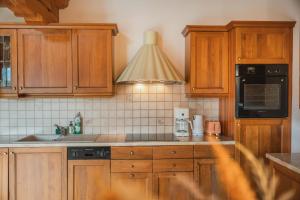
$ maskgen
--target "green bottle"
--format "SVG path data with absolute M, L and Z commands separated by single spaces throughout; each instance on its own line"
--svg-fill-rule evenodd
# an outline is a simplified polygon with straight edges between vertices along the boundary
M 74 127 L 75 131 L 74 129 L 74 134 L 82 134 L 82 123 L 81 116 L 80 112 L 78 113 L 77 114 L 74 119 Z

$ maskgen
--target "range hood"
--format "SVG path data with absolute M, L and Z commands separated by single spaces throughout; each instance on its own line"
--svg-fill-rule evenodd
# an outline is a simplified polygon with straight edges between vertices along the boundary
M 176 70 L 173 65 L 167 57 L 157 45 L 157 33 L 153 31 L 146 31 L 144 38 L 144 44 L 139 50 L 133 59 L 129 63 L 128 65 L 116 80 L 116 84 L 125 83 L 155 83 L 176 84 L 180 84 L 184 82 L 182 77 Z

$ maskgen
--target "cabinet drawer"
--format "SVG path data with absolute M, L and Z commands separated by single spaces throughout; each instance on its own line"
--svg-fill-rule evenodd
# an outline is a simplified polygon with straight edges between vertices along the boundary
M 152 172 L 152 160 L 112 160 L 111 163 L 111 172 Z
M 154 160 L 153 163 L 153 171 L 156 172 L 171 172 L 176 171 L 180 172 L 181 171 L 193 171 L 193 159 L 165 159 L 163 160 Z
M 112 159 L 127 159 L 125 160 L 132 159 L 152 159 L 153 157 L 152 147 L 112 147 L 111 158 Z
M 196 145 L 194 148 L 194 157 L 197 158 L 216 158 L 216 156 L 213 150 L 213 149 L 212 145 Z M 230 156 L 234 157 L 235 153 L 235 149 L 234 145 L 224 145 L 225 149 L 229 152 Z
M 156 159 L 160 159 L 179 158 L 193 158 L 193 146 L 161 146 L 157 147 L 153 147 L 153 158 Z

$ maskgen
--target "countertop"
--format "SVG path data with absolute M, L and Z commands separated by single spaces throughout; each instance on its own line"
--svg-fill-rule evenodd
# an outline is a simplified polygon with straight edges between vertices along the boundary
M 0 147 L 50 147 L 79 146 L 152 146 L 175 145 L 197 145 L 218 144 L 222 144 L 226 145 L 235 144 L 235 141 L 231 138 L 222 136 L 217 138 L 215 136 L 193 137 L 177 137 L 178 141 L 129 141 L 131 142 L 125 141 L 125 135 L 121 134 L 115 135 L 91 135 L 71 136 L 76 138 L 72 141 L 36 141 L 32 142 L 28 141 L 24 142 L 18 142 L 18 140 L 26 136 L 17 136 L 13 135 L 7 136 L 0 136 Z M 93 138 L 93 141 L 85 141 L 86 137 Z M 47 137 L 48 135 L 42 135 Z M 54 135 L 49 135 L 50 137 Z
M 265 156 L 270 160 L 276 163 L 293 171 L 300 174 L 300 153 L 269 153 Z

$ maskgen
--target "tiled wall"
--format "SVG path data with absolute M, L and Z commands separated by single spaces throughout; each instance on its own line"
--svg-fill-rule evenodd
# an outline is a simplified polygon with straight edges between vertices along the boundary
M 0 99 L 0 135 L 52 134 L 55 129 L 54 124 L 67 125 L 73 118 L 77 112 L 81 112 L 83 118 L 84 134 L 100 134 L 133 133 L 137 134 L 160 133 L 169 133 L 173 132 L 173 108 L 180 106 L 190 108 L 190 114 L 203 114 L 208 119 L 218 119 L 219 111 L 219 99 L 207 98 L 190 99 L 185 97 L 184 90 L 184 86 L 178 85 L 125 85 L 116 87 L 116 96 L 109 98 L 61 98 L 9 99 Z

